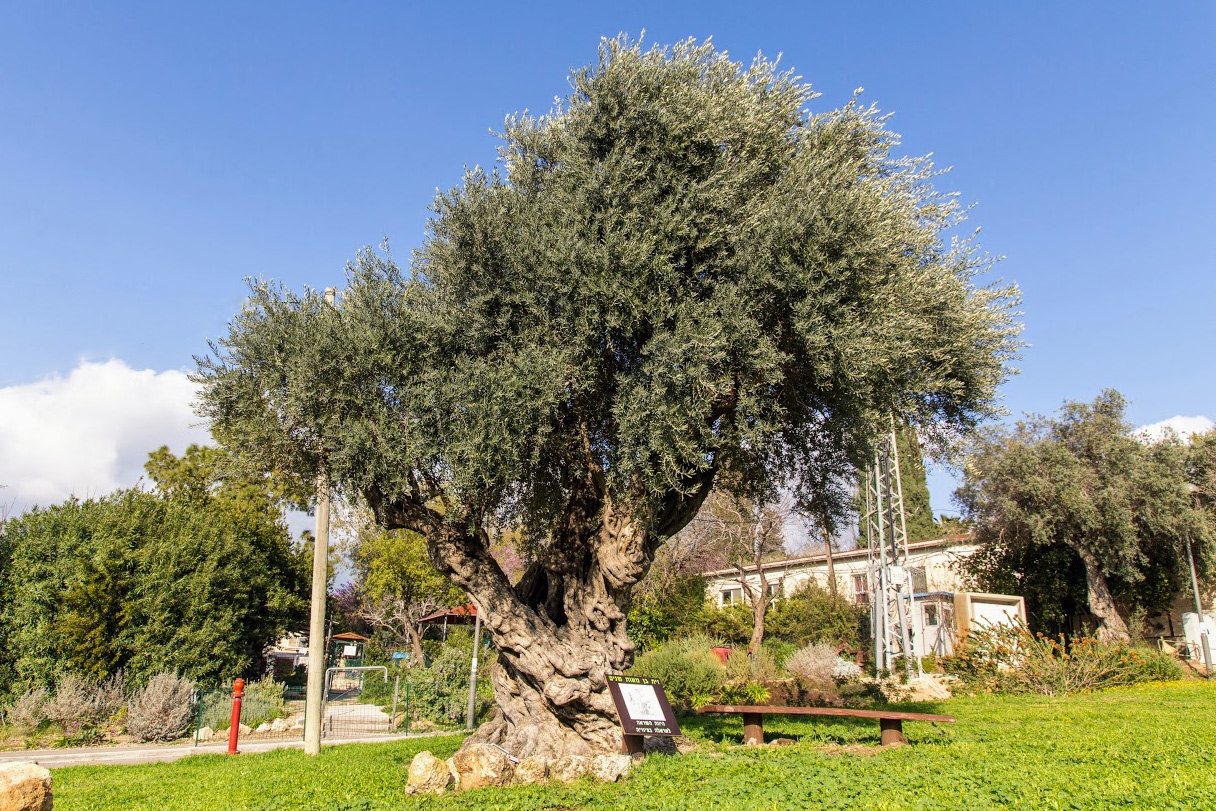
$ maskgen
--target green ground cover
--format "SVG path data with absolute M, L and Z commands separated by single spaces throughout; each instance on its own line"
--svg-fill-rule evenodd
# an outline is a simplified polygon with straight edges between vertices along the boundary
M 966 698 L 914 708 L 957 715 L 956 725 L 907 724 L 905 730 L 913 746 L 877 751 L 877 724 L 847 720 L 772 719 L 765 736 L 797 738 L 795 746 L 743 748 L 738 718 L 686 718 L 685 731 L 700 744 L 696 753 L 672 757 L 652 756 L 621 783 L 488 789 L 441 798 L 404 796 L 404 770 L 413 754 L 425 747 L 445 758 L 459 745 L 460 737 L 329 747 L 314 761 L 295 750 L 237 756 L 196 756 L 172 764 L 67 768 L 54 771 L 56 811 L 134 811 L 141 809 L 276 811 L 378 811 L 382 809 L 665 809 L 1112 809 L 1189 809 L 1211 807 L 1216 790 L 1216 685 L 1191 682 L 1146 685 L 1066 698 L 1019 696 Z

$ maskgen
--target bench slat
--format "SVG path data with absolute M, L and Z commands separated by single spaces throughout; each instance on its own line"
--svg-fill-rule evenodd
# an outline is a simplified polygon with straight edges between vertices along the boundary
M 808 715 L 925 721 L 949 723 L 955 722 L 955 716 L 894 711 L 869 710 L 823 707 L 791 707 L 756 705 L 708 705 L 697 709 L 699 713 Z

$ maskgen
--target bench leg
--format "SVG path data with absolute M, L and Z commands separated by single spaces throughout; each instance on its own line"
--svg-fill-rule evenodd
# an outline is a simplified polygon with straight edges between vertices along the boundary
M 762 714 L 758 713 L 743 713 L 744 733 L 744 744 L 763 745 Z
M 884 746 L 907 742 L 902 733 L 902 721 L 898 719 L 880 718 L 881 740 L 881 744 Z

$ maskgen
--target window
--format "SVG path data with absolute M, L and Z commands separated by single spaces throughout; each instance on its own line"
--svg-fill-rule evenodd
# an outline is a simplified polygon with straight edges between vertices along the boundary
M 924 623 L 926 627 L 937 626 L 940 624 L 938 609 L 937 604 L 926 604 L 923 606 L 924 614 Z
M 766 588 L 766 597 L 771 603 L 783 597 L 781 586 L 778 582 L 777 584 L 768 584 Z
M 854 603 L 860 605 L 869 605 L 869 595 L 868 574 L 853 574 Z
M 742 592 L 741 588 L 732 588 L 730 589 L 723 589 L 720 593 L 720 607 L 724 607 L 742 603 Z

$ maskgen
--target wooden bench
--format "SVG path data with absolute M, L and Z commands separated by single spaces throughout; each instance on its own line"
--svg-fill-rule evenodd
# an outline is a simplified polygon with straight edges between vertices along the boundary
M 880 728 L 882 745 L 907 742 L 902 733 L 902 721 L 922 721 L 952 723 L 956 720 L 953 716 L 883 710 L 864 710 L 824 707 L 797 707 L 746 705 L 709 705 L 698 709 L 700 713 L 740 714 L 743 718 L 745 744 L 763 744 L 762 716 L 766 714 L 850 717 L 878 719 Z

